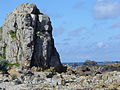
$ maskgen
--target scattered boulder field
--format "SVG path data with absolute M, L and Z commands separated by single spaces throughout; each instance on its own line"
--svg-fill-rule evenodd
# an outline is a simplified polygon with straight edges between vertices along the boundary
M 110 65 L 105 65 L 104 67 L 97 64 L 93 66 L 84 64 L 84 65 L 73 67 L 64 65 L 65 68 L 66 66 L 66 71 L 62 72 L 57 72 L 55 67 L 51 67 L 48 69 L 43 69 L 39 67 L 33 67 L 29 70 L 27 69 L 23 69 L 23 70 L 18 67 L 14 67 L 8 70 L 7 73 L 0 73 L 0 86 L 1 90 L 120 90 L 120 72 L 119 70 L 120 68 L 120 63 L 114 63 Z M 115 70 L 110 68 L 119 68 Z

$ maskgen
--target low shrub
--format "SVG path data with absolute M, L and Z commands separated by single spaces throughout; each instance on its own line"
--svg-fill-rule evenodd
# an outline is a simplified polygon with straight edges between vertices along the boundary
M 0 71 L 7 71 L 8 67 L 8 61 L 0 57 Z
M 0 57 L 0 71 L 8 71 L 6 70 L 10 69 L 14 66 L 19 67 L 21 65 L 16 63 L 13 64 L 10 62 Z

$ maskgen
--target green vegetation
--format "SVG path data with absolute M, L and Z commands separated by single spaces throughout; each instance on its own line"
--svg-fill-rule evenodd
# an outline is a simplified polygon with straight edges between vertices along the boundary
M 6 59 L 6 43 L 3 48 L 3 54 L 2 54 L 1 58 Z
M 0 27 L 0 30 L 2 30 L 2 27 Z
M 2 27 L 0 27 L 0 40 L 2 40 Z
M 8 61 L 7 61 L 4 59 L 0 57 L 0 71 L 6 71 L 8 68 Z
M 0 56 L 0 58 L 6 59 L 6 56 L 4 55 L 2 56 Z
M 21 65 L 17 63 L 15 63 L 13 64 L 9 62 L 8 65 L 9 68 L 12 68 L 14 66 L 19 67 Z
M 16 34 L 17 33 L 12 30 L 10 30 L 9 33 L 11 36 L 11 38 L 17 38 Z
M 10 69 L 14 66 L 19 67 L 20 65 L 21 64 L 15 63 L 14 64 L 6 60 L 1 57 L 0 58 L 0 71 L 8 71 L 6 70 Z

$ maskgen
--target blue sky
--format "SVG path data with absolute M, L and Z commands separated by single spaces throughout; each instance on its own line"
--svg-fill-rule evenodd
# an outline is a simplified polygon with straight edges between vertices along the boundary
M 57 49 L 60 54 L 61 60 L 63 62 L 82 62 L 88 59 L 98 61 L 110 61 L 108 60 L 115 61 L 120 60 L 120 0 L 10 0 L 9 2 L 6 0 L 1 0 L 0 7 L 0 26 L 2 26 L 2 24 L 6 16 L 6 14 L 14 10 L 18 5 L 23 3 L 26 2 L 31 3 L 35 3 L 42 13 L 46 14 L 51 18 L 53 29 L 53 33 L 55 41 L 55 45 Z

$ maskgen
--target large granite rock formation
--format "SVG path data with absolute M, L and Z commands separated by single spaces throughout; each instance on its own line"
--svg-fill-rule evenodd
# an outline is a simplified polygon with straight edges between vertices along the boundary
M 12 63 L 18 63 L 23 67 L 30 67 L 34 66 L 38 67 L 39 66 L 45 68 L 47 68 L 51 66 L 55 67 L 56 66 L 61 66 L 59 55 L 54 45 L 54 41 L 52 35 L 52 28 L 50 18 L 39 11 L 39 9 L 34 4 L 24 3 L 16 8 L 13 12 L 8 14 L 4 22 L 3 29 L 2 37 L 3 47 L 3 53 L 6 58 L 6 60 L 10 61 Z

